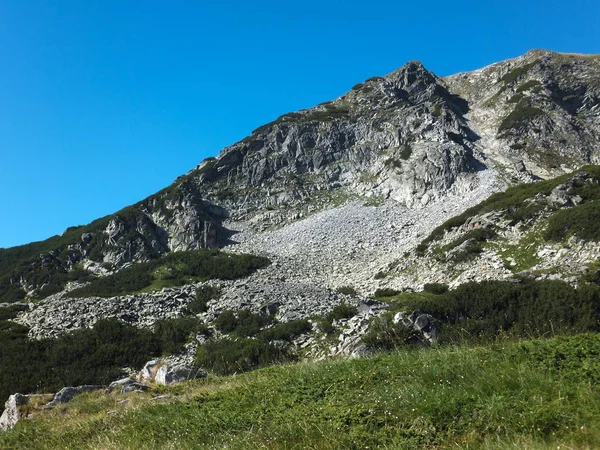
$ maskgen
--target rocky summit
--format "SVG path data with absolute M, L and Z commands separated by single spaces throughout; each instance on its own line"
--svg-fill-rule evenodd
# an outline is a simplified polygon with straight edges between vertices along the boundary
M 9 322 L 24 328 L 30 339 L 52 338 L 90 327 L 102 319 L 114 318 L 142 329 L 151 329 L 158 322 L 193 316 L 214 333 L 200 333 L 169 357 L 174 364 L 192 364 L 199 345 L 225 337 L 227 326 L 213 326 L 227 311 L 249 311 L 283 324 L 308 320 L 309 326 L 291 340 L 310 357 L 323 358 L 339 354 L 361 354 L 370 323 L 390 308 L 383 298 L 437 284 L 454 288 L 468 282 L 521 279 L 562 280 L 575 287 L 596 274 L 600 235 L 550 234 L 568 214 L 591 214 L 600 175 L 595 165 L 600 163 L 600 56 L 536 51 L 471 72 L 440 78 L 415 60 L 385 76 L 376 76 L 359 83 L 343 96 L 305 110 L 287 113 L 253 131 L 249 136 L 205 160 L 165 189 L 123 210 L 83 226 L 72 227 L 49 240 L 0 251 L 0 310 L 14 310 Z M 190 262 L 162 262 L 167 255 L 218 249 L 233 263 L 253 255 L 267 258 L 244 272 L 219 273 Z M 436 336 L 434 316 L 407 310 L 394 322 L 420 332 L 426 328 L 428 342 Z M 323 319 L 340 332 L 334 340 L 323 329 Z M 354 308 L 351 314 L 337 314 L 343 307 Z M 202 291 L 212 295 L 200 300 Z M 273 325 L 260 323 L 263 331 Z

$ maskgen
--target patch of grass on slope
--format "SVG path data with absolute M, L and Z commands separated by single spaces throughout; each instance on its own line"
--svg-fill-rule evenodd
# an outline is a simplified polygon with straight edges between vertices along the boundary
M 573 337 L 472 348 L 462 347 L 404 351 L 358 360 L 345 360 L 273 367 L 234 377 L 202 380 L 166 390 L 172 396 L 163 403 L 150 400 L 152 393 L 129 396 L 126 403 L 119 402 L 125 397 L 116 393 L 106 397 L 97 393 L 81 396 L 72 403 L 41 414 L 33 421 L 24 421 L 11 431 L 0 435 L 0 448 L 80 449 L 85 448 L 222 448 L 237 449 L 260 448 L 284 449 L 397 448 L 599 448 L 600 441 L 600 394 L 597 377 L 600 353 L 600 335 L 588 334 Z

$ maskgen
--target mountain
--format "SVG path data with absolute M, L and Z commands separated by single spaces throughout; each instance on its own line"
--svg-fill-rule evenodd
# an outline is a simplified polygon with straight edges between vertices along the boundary
M 468 73 L 441 78 L 425 69 L 419 62 L 410 62 L 385 77 L 372 77 L 339 98 L 302 111 L 286 114 L 259 128 L 242 141 L 224 149 L 217 158 L 210 158 L 163 190 L 130 207 L 85 226 L 69 228 L 60 238 L 0 251 L 0 294 L 5 300 L 43 296 L 61 289 L 73 268 L 79 268 L 99 276 L 134 262 L 146 261 L 172 251 L 222 247 L 236 240 L 231 237 L 243 226 L 257 232 L 283 227 L 319 211 L 354 200 L 380 205 L 388 200 L 411 209 L 434 210 L 454 195 L 459 197 L 456 212 L 511 184 L 559 175 L 590 163 L 597 163 L 600 149 L 600 57 L 532 50 L 523 56 Z
M 218 348 L 220 335 L 243 338 L 270 354 L 284 347 L 297 357 L 317 358 L 365 352 L 366 341 L 389 347 L 381 337 L 367 338 L 379 325 L 388 335 L 392 311 L 426 343 L 438 339 L 434 323 L 457 323 L 483 314 L 463 305 L 474 282 L 479 292 L 507 291 L 506 298 L 520 305 L 523 294 L 547 298 L 548 318 L 566 317 L 582 331 L 595 331 L 595 327 L 581 318 L 595 309 L 596 293 L 578 288 L 598 284 L 600 168 L 600 56 L 536 51 L 471 72 L 440 78 L 414 60 L 386 76 L 369 78 L 338 98 L 305 110 L 285 114 L 206 160 L 166 188 L 129 207 L 86 225 L 73 227 L 45 241 L 0 250 L 0 337 L 38 361 L 59 355 L 78 340 L 92 347 L 113 334 L 144 343 L 129 346 L 131 367 L 148 357 L 168 353 L 173 363 L 208 361 L 212 353 L 246 351 Z M 66 370 L 60 378 L 48 367 L 51 389 L 70 380 L 98 383 L 121 371 L 124 359 L 114 359 L 106 370 L 87 380 L 84 371 Z M 580 306 L 568 314 L 554 304 L 563 297 L 543 294 L 548 289 L 579 299 Z M 430 295 L 439 295 L 462 310 L 461 318 L 430 302 Z M 495 309 L 509 307 L 505 303 L 485 313 L 497 331 L 511 324 L 495 322 Z M 0 385 L 13 386 L 7 371 Z

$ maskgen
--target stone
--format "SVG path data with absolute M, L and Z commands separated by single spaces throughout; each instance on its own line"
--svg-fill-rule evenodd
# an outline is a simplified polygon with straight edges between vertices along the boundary
M 203 377 L 207 375 L 204 371 L 197 367 L 180 364 L 171 365 L 162 360 L 150 360 L 143 368 L 138 377 L 140 382 L 155 382 L 158 384 L 167 385 Z
M 62 388 L 59 392 L 55 394 L 53 400 L 46 405 L 48 407 L 53 407 L 59 404 L 67 403 L 73 398 L 78 395 L 85 392 L 90 392 L 100 390 L 105 388 L 105 386 L 97 385 L 82 385 L 75 387 L 66 387 Z
M 22 418 L 22 416 L 19 410 L 19 407 L 25 405 L 29 402 L 29 396 L 16 393 L 17 394 L 10 395 L 8 399 L 5 403 L 5 408 L 0 418 L 0 431 L 6 431 L 14 427 L 18 421 Z

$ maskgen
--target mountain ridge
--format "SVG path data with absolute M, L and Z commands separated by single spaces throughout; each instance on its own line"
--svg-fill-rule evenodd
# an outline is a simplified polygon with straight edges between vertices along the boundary
M 600 151 L 600 99 L 600 56 L 580 56 L 535 50 L 524 55 L 469 72 L 439 78 L 417 61 L 410 61 L 384 77 L 372 77 L 336 99 L 279 118 L 254 130 L 251 135 L 223 149 L 217 157 L 210 157 L 164 189 L 131 206 L 81 228 L 70 228 L 62 235 L 29 247 L 22 246 L 0 251 L 6 261 L 0 273 L 0 295 L 10 300 L 41 297 L 60 291 L 74 273 L 82 279 L 106 275 L 130 264 L 146 261 L 172 251 L 223 247 L 235 242 L 238 228 L 259 232 L 280 229 L 333 206 L 354 202 L 375 205 L 387 203 L 419 211 L 432 208 L 445 215 L 443 203 L 454 195 L 459 203 L 463 196 L 465 208 L 508 185 L 564 173 L 591 162 L 598 162 Z M 480 185 L 482 190 L 469 204 L 466 200 Z M 570 75 L 573 86 L 568 87 L 565 73 Z M 544 105 L 544 117 L 535 114 Z M 524 117 L 513 116 L 523 109 Z

